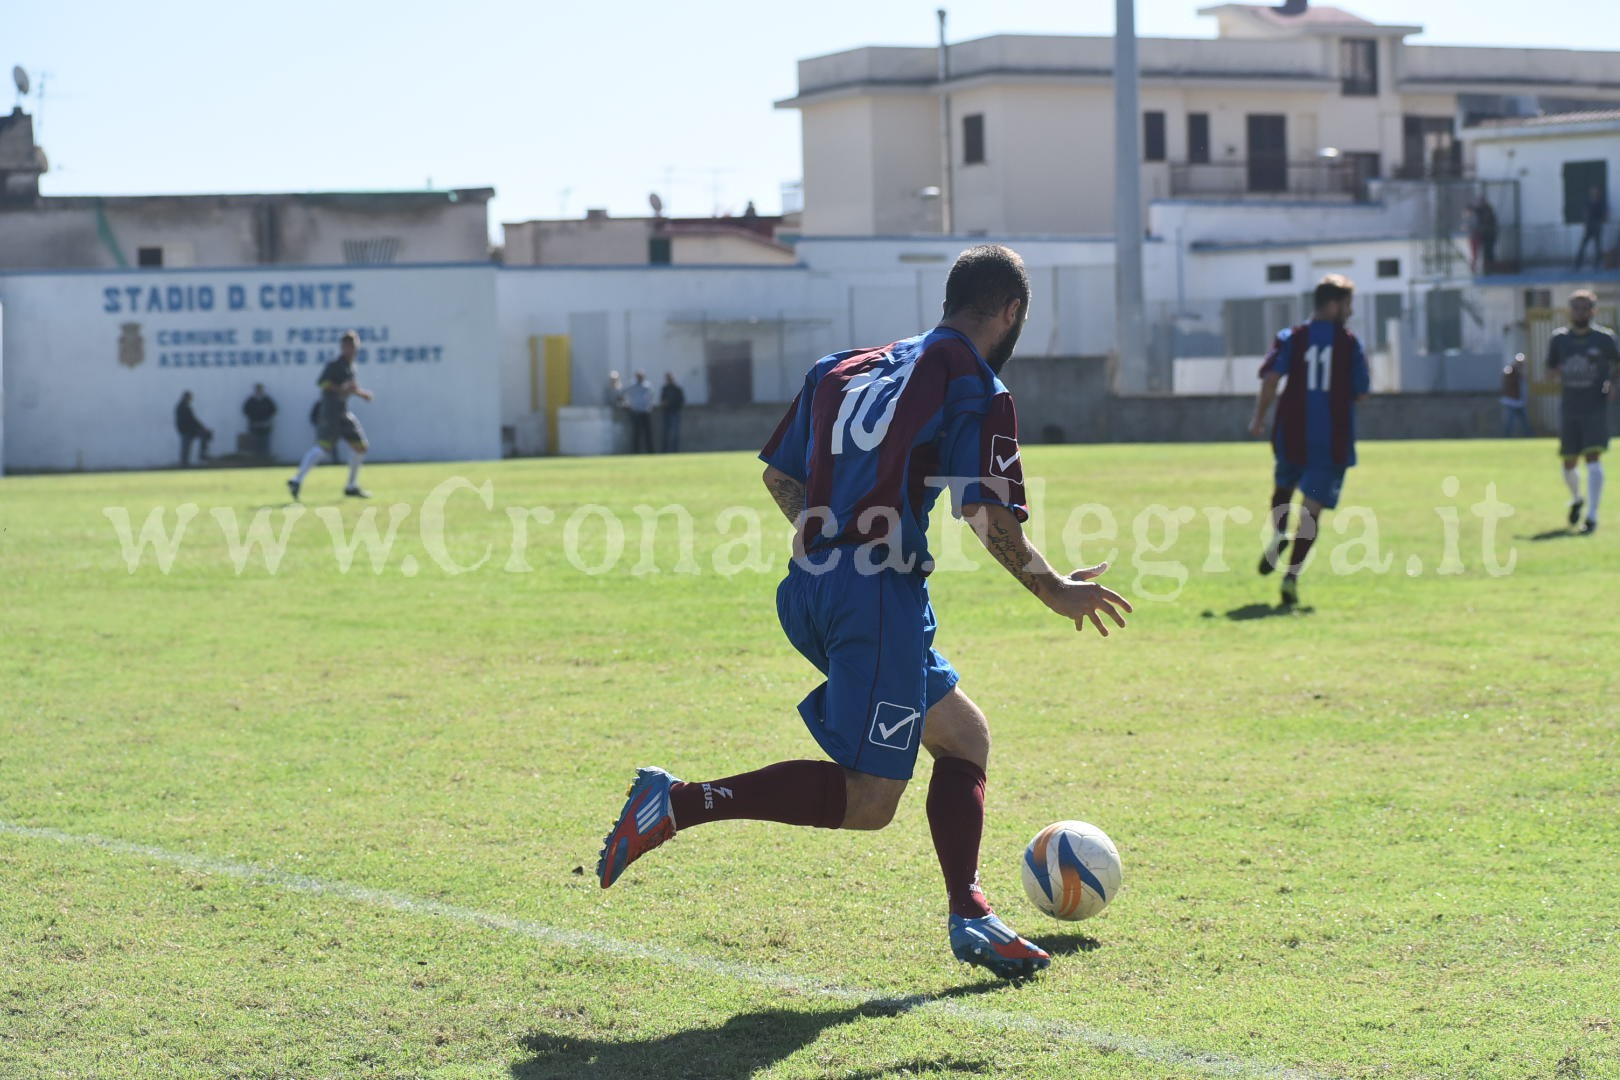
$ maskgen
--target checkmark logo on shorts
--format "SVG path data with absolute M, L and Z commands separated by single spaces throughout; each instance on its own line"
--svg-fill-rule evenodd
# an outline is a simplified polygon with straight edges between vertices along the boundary
M 918 709 L 886 702 L 879 702 L 875 708 L 869 734 L 869 740 L 877 745 L 902 751 L 910 748 L 913 734 L 922 715 Z
M 1020 460 L 1021 450 L 1016 440 L 1006 436 L 997 435 L 993 437 L 991 450 L 992 462 L 991 474 L 1011 478 L 1008 470 Z

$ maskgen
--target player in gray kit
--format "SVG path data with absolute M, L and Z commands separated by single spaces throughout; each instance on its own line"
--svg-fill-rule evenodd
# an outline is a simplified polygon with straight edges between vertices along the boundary
M 358 485 L 359 470 L 368 446 L 364 431 L 356 417 L 348 411 L 347 400 L 352 394 L 370 402 L 373 398 L 371 392 L 359 386 L 355 375 L 354 364 L 358 349 L 358 335 L 350 329 L 340 337 L 339 356 L 326 364 L 317 381 L 321 394 L 315 415 L 317 442 L 306 453 L 295 476 L 286 481 L 293 500 L 299 500 L 302 484 L 309 471 L 325 457 L 335 452 L 336 443 L 341 439 L 350 446 L 350 471 L 344 494 L 351 497 L 369 498 L 370 494 Z
M 1589 290 L 1573 292 L 1569 302 L 1570 324 L 1553 332 L 1548 345 L 1547 368 L 1562 385 L 1560 444 L 1564 475 L 1571 497 L 1567 522 L 1572 526 L 1580 523 L 1583 506 L 1586 512 L 1583 533 L 1595 532 L 1604 477 L 1601 455 L 1609 443 L 1608 406 L 1614 396 L 1616 375 L 1620 372 L 1620 349 L 1614 330 L 1592 323 L 1596 298 Z M 1581 498 L 1576 459 L 1584 455 L 1587 463 L 1587 495 Z

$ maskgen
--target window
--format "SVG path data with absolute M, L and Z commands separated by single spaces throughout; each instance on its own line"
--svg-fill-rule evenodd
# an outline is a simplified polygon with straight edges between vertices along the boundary
M 1286 264 L 1271 264 L 1266 267 L 1266 279 L 1268 283 L 1284 283 L 1293 281 L 1293 265 Z
M 648 261 L 650 265 L 670 265 L 672 261 L 672 239 L 667 236 L 651 236 L 648 242 Z
M 986 162 L 985 126 L 983 113 L 963 116 L 963 164 L 979 164 Z
M 343 240 L 344 263 L 356 265 L 376 265 L 393 263 L 397 257 L 401 242 L 398 238 L 378 238 L 363 240 Z
M 164 265 L 163 260 L 163 249 L 159 247 L 139 247 L 137 253 L 137 266 L 143 268 L 160 268 Z
M 705 362 L 708 403 L 716 405 L 743 405 L 753 402 L 752 357 L 752 341 L 748 340 L 708 341 L 705 352 Z
M 1386 349 L 1390 343 L 1390 323 L 1394 320 L 1397 324 L 1404 314 L 1403 297 L 1401 293 L 1380 293 L 1373 296 L 1374 337 L 1375 349 Z
M 1605 200 L 1608 186 L 1607 162 L 1603 160 L 1565 162 L 1562 169 L 1564 197 L 1564 220 L 1566 224 L 1585 224 L 1593 188 L 1597 188 L 1599 200 Z
M 1144 160 L 1150 162 L 1161 162 L 1166 160 L 1166 135 L 1165 114 L 1161 111 L 1144 112 Z
M 1344 96 L 1376 96 L 1378 92 L 1377 40 L 1369 39 L 1343 39 L 1340 44 L 1341 85 Z
M 1189 113 L 1187 119 L 1187 161 L 1191 164 L 1206 164 L 1210 162 L 1210 132 L 1209 113 Z
M 1401 273 L 1400 259 L 1378 259 L 1376 273 L 1378 278 L 1399 278 Z
M 1457 290 L 1434 289 L 1425 295 L 1428 353 L 1436 353 L 1462 348 L 1462 293 Z
M 1461 143 L 1455 139 L 1455 118 L 1406 115 L 1403 119 L 1403 143 L 1404 161 L 1401 171 L 1402 178 L 1411 179 L 1459 176 L 1462 164 Z

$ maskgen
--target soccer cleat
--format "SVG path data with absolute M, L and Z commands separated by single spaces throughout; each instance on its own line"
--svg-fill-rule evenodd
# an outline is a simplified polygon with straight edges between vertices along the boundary
M 1585 504 L 1583 499 L 1579 498 L 1575 498 L 1570 504 L 1568 515 L 1568 525 L 1573 526 L 1578 524 L 1580 520 L 1582 510 Z
M 299 501 L 301 487 L 301 483 L 296 479 L 288 479 L 286 482 L 292 498 L 295 502 Z
M 1297 578 L 1291 575 L 1283 577 L 1281 584 L 1280 601 L 1281 605 L 1285 607 L 1297 605 L 1299 601 L 1297 583 Z
M 1287 548 L 1291 539 L 1285 534 L 1278 534 L 1261 558 L 1258 569 L 1259 574 L 1263 576 L 1271 574 L 1279 563 L 1283 553 Z
M 1593 534 L 1597 529 L 1597 521 L 1589 517 L 1584 523 L 1582 530 L 1582 534 Z
M 982 917 L 969 919 L 953 914 L 949 917 L 949 940 L 951 949 L 957 960 L 985 968 L 1001 978 L 1012 979 L 1029 977 L 1050 965 L 1050 955 L 1014 932 L 993 913 Z
M 372 497 L 370 492 L 363 489 L 357 486 L 351 486 L 344 489 L 345 496 L 360 498 L 368 498 Z
M 599 858 L 597 869 L 600 886 L 605 889 L 612 885 L 632 862 L 674 836 L 676 829 L 670 798 L 671 788 L 681 781 L 660 767 L 638 768 L 637 776 L 628 789 L 626 802 L 614 827 L 606 837 Z

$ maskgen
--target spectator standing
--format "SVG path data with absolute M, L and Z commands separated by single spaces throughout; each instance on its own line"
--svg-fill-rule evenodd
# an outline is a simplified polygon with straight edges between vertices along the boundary
M 1525 353 L 1518 353 L 1510 364 L 1504 367 L 1501 394 L 1502 418 L 1502 438 L 1512 437 L 1516 427 L 1523 436 L 1530 436 L 1532 432 L 1527 413 L 1529 381 L 1527 374 Z
M 662 412 L 663 453 L 677 452 L 680 434 L 681 416 L 685 401 L 684 391 L 675 378 L 673 372 L 666 372 L 665 383 L 660 392 L 660 404 Z
M 266 392 L 263 383 L 256 383 L 252 394 L 243 404 L 242 411 L 248 422 L 251 451 L 257 457 L 269 459 L 273 419 L 277 411 L 277 404 Z
M 634 383 L 624 391 L 623 399 L 631 421 L 632 453 L 650 453 L 654 450 L 651 423 L 651 412 L 654 402 L 654 394 L 643 370 L 634 373 Z
M 1482 192 L 1469 208 L 1470 228 L 1471 269 L 1475 273 L 1489 274 L 1496 258 L 1495 252 L 1498 233 L 1498 221 L 1493 208 Z
M 189 467 L 191 450 L 194 441 L 199 443 L 199 460 L 206 461 L 209 457 L 209 445 L 213 434 L 212 430 L 203 425 L 194 413 L 192 405 L 193 394 L 188 390 L 183 393 L 175 409 L 175 423 L 180 439 L 180 467 Z
M 1574 268 L 1578 270 L 1582 267 L 1587 244 L 1591 243 L 1593 247 L 1593 268 L 1601 268 L 1603 260 L 1603 228 L 1608 219 L 1607 201 L 1603 189 L 1593 185 L 1589 190 L 1584 222 L 1584 231 L 1575 257 Z

